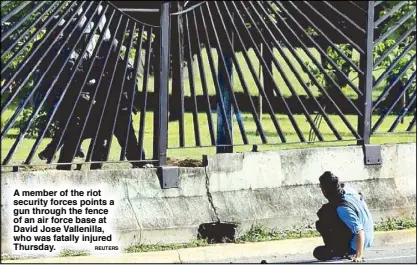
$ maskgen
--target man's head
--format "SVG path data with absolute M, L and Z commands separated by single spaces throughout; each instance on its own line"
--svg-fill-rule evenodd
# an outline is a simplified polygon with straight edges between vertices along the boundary
M 339 182 L 339 180 L 337 176 L 333 175 L 334 174 L 329 171 L 325 171 L 319 178 L 320 186 L 324 196 L 331 202 L 336 200 L 339 199 L 343 192 L 342 186 Z

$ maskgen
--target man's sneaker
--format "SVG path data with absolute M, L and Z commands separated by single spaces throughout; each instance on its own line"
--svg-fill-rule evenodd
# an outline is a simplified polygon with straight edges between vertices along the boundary
M 322 261 L 331 260 L 337 260 L 346 259 L 347 257 L 347 253 L 345 254 L 340 251 L 336 251 L 325 246 L 318 246 L 313 252 L 313 256 L 317 259 Z

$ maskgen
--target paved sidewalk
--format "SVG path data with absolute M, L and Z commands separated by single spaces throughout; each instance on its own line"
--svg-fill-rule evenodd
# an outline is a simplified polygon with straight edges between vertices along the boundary
M 282 256 L 307 253 L 311 253 L 316 246 L 323 245 L 322 238 L 309 238 L 286 240 L 238 244 L 219 244 L 203 247 L 154 252 L 138 253 L 130 253 L 113 255 L 68 257 L 22 260 L 5 260 L 1 263 L 194 263 L 199 262 L 210 263 L 214 263 L 221 260 L 243 258 L 252 258 L 259 257 L 261 259 L 266 256 Z M 416 243 L 416 228 L 412 229 L 384 232 L 376 232 L 374 246 L 376 247 L 381 246 L 403 244 Z

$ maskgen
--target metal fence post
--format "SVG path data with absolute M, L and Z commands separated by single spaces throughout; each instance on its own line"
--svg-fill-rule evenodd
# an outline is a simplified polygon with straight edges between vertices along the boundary
M 220 98 L 220 95 L 217 95 L 217 144 L 216 153 L 233 153 L 233 108 L 232 104 L 231 93 L 232 87 L 229 87 L 227 80 L 223 70 L 227 72 L 230 78 L 230 83 L 233 87 L 233 53 L 234 51 L 227 50 L 223 50 L 223 55 L 227 69 L 223 69 L 224 67 L 219 54 L 218 59 L 218 78 L 220 89 L 222 94 L 222 98 Z M 231 142 L 229 142 L 226 131 L 225 124 L 221 112 L 220 103 L 222 99 L 223 101 L 226 114 L 226 118 L 230 128 L 231 136 Z M 234 39 L 233 32 L 231 29 L 228 33 L 231 38 L 232 44 L 234 46 Z M 220 145 L 228 145 L 226 146 L 218 146 Z
M 154 159 L 159 161 L 158 166 L 165 166 L 167 161 L 168 133 L 168 112 L 169 82 L 170 45 L 169 41 L 170 35 L 170 2 L 165 2 L 161 4 L 160 15 L 160 25 L 159 33 L 155 39 L 156 43 L 155 47 L 156 65 L 155 64 L 154 86 L 158 96 L 158 105 L 155 111 L 154 122 L 154 148 L 153 153 Z
M 180 145 L 182 148 L 185 144 L 184 133 L 184 96 L 183 98 L 184 84 L 184 42 L 183 15 L 172 16 L 171 26 L 172 30 L 171 34 L 172 52 L 172 65 L 171 69 L 172 73 L 172 88 L 171 101 L 169 117 L 169 121 L 174 121 L 179 120 Z M 182 2 L 178 1 L 174 1 L 171 7 L 172 12 L 179 12 L 183 10 Z
M 217 153 L 233 153 L 233 137 L 230 142 L 229 142 L 224 124 L 223 117 L 221 114 L 220 105 L 221 100 L 223 100 L 225 110 L 226 114 L 226 118 L 230 128 L 229 129 L 233 136 L 233 108 L 231 99 L 230 90 L 226 81 L 227 76 L 224 76 L 223 71 L 219 69 L 223 68 L 220 58 L 218 63 L 219 71 L 218 77 L 221 93 L 222 91 L 222 99 L 220 99 L 220 95 L 217 95 L 217 129 L 217 145 L 229 145 L 227 146 L 217 146 Z M 225 60 L 226 66 L 226 70 L 231 78 L 233 71 L 233 65 L 232 56 L 227 53 L 223 54 Z M 232 77 L 231 80 L 232 83 Z
M 363 93 L 363 96 L 359 98 L 362 105 L 362 115 L 358 120 L 358 133 L 362 139 L 358 140 L 358 144 L 362 145 L 364 157 L 364 165 L 377 165 L 382 163 L 381 152 L 381 145 L 370 145 L 371 130 L 372 108 L 373 72 L 374 65 L 373 61 L 374 35 L 374 1 L 368 1 L 368 5 L 366 19 L 366 37 L 364 43 L 364 48 L 365 54 L 360 56 L 360 67 L 364 74 L 360 80 L 360 88 Z
M 368 11 L 366 17 L 366 37 L 364 42 L 364 46 L 365 55 L 361 54 L 360 59 L 360 67 L 364 74 L 359 80 L 360 84 L 360 89 L 363 93 L 363 96 L 359 97 L 359 101 L 362 107 L 360 108 L 362 111 L 362 117 L 359 116 L 358 121 L 358 133 L 362 139 L 357 141 L 357 145 L 365 145 L 370 144 L 371 125 L 372 111 L 372 94 L 373 82 L 372 78 L 373 66 L 373 47 L 374 25 L 374 1 L 368 1 Z

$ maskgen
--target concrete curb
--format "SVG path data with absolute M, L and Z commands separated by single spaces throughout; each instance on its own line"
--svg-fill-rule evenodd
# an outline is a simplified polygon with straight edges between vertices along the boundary
M 116 255 L 66 257 L 38 259 L 16 260 L 5 260 L 1 263 L 193 263 L 197 262 L 212 263 L 220 260 L 241 258 L 273 256 L 283 256 L 287 255 L 311 253 L 316 246 L 324 244 L 321 238 L 316 237 L 314 238 L 307 238 L 286 240 L 238 244 L 220 244 L 204 247 L 154 252 L 118 254 Z M 383 232 L 375 232 L 374 247 L 388 245 L 414 243 L 416 242 L 416 228 L 411 229 Z

